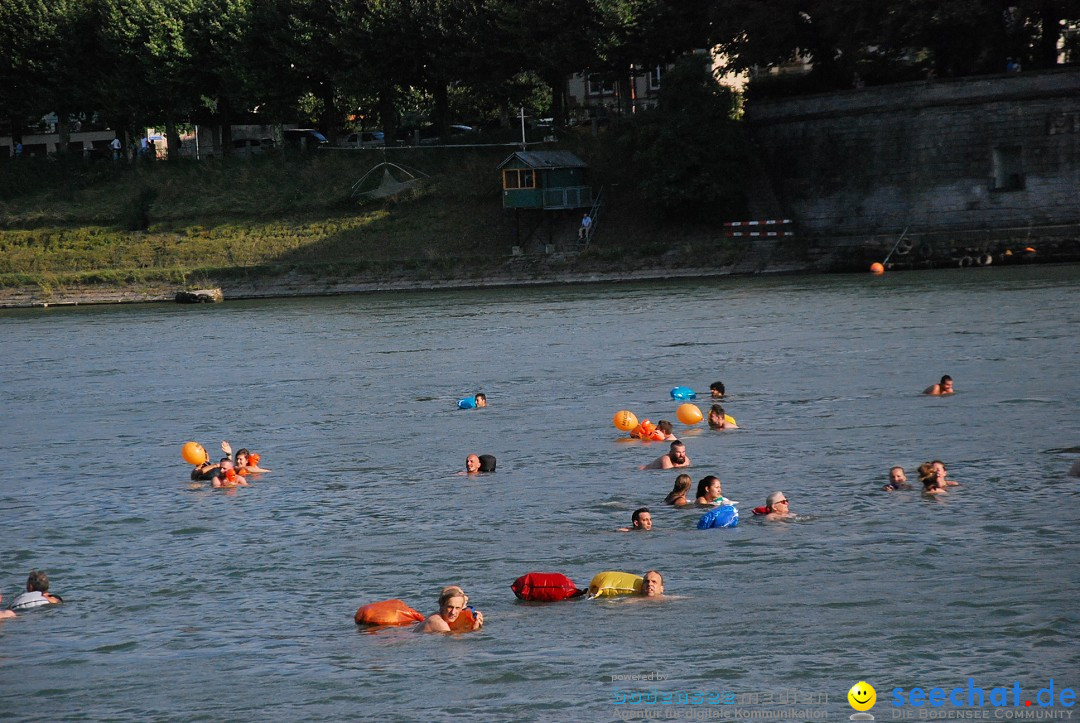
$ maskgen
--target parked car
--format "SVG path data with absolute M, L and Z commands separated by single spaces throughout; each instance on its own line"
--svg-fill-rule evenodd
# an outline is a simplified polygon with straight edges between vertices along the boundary
M 264 138 L 260 139 L 252 138 L 244 139 L 232 139 L 232 148 L 234 153 L 251 155 L 263 153 L 274 148 L 275 144 L 273 138 Z
M 343 147 L 364 147 L 381 146 L 385 145 L 385 136 L 383 131 L 375 130 L 370 131 L 362 131 L 350 133 L 340 141 L 339 145 Z
M 420 129 L 420 143 L 424 145 L 436 144 L 441 142 L 453 144 L 459 144 L 467 141 L 466 136 L 475 134 L 476 130 L 471 126 L 460 124 L 453 124 L 448 127 L 448 136 L 440 141 L 437 128 L 434 125 L 426 126 Z
M 294 147 L 303 150 L 312 150 L 329 144 L 328 140 L 320 131 L 313 129 L 286 129 L 284 132 L 285 141 Z

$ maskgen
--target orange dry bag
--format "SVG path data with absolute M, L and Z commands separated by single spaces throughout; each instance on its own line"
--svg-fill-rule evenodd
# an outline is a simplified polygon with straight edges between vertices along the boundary
M 355 612 L 354 620 L 357 625 L 407 625 L 425 621 L 425 616 L 399 599 L 391 599 L 362 606 Z
M 458 633 L 472 631 L 475 620 L 475 618 L 471 607 L 464 607 L 454 623 L 448 623 L 451 632 Z

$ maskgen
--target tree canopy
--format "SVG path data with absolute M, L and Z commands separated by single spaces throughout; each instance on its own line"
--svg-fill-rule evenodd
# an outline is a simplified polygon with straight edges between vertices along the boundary
M 165 124 L 171 131 L 181 122 L 219 122 L 253 114 L 269 123 L 315 123 L 331 136 L 351 117 L 378 118 L 377 123 L 391 130 L 413 109 L 443 129 L 451 121 L 512 115 L 518 104 L 549 104 L 529 109 L 535 114 L 566 118 L 565 79 L 573 72 L 598 73 L 617 81 L 702 48 L 719 48 L 732 69 L 769 68 L 800 59 L 810 61 L 814 89 L 850 87 L 852 82 L 885 83 L 912 78 L 1004 72 L 1007 64 L 1031 70 L 1079 60 L 1080 4 L 1072 0 L 557 0 L 5 0 L 0 6 L 0 123 L 15 130 L 51 112 L 65 119 L 98 115 L 114 124 Z

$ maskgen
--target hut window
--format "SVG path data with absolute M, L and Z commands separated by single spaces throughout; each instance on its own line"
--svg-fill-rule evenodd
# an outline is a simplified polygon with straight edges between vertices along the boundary
M 524 189 L 535 188 L 535 175 L 533 169 L 505 169 L 503 173 L 504 177 L 504 189 Z
M 656 90 L 660 88 L 661 82 L 661 78 L 663 74 L 663 68 L 658 65 L 649 73 L 648 81 L 649 81 L 649 90 Z
M 599 75 L 594 74 L 589 76 L 588 81 L 588 94 L 593 96 L 614 95 L 614 85 L 613 81 L 606 79 Z

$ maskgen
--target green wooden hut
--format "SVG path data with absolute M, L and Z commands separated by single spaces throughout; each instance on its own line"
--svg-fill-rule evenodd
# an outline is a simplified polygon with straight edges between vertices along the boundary
M 591 207 L 593 203 L 592 188 L 584 184 L 587 165 L 571 151 L 518 151 L 498 165 L 502 175 L 503 207 L 511 209 L 565 210 Z

